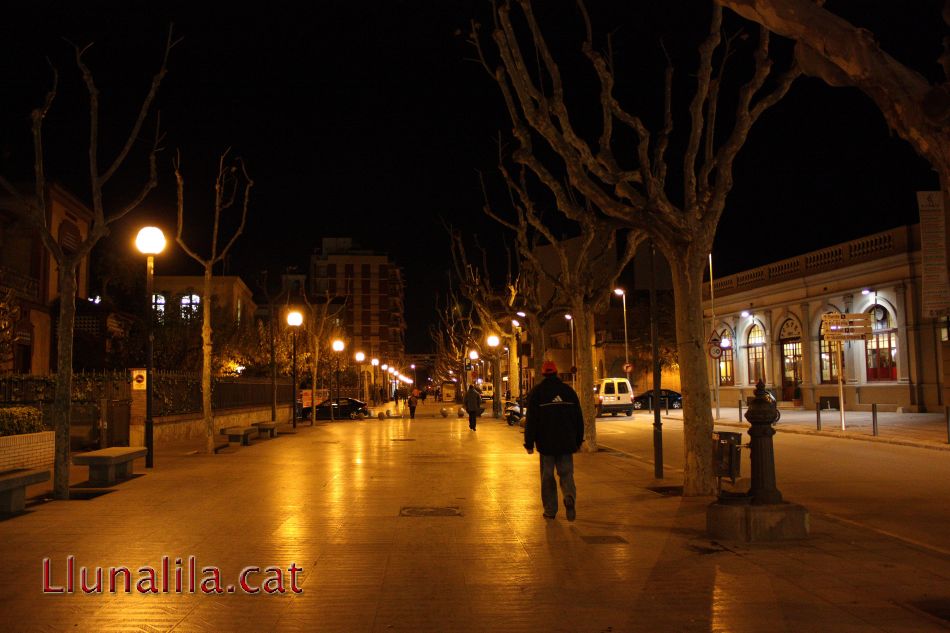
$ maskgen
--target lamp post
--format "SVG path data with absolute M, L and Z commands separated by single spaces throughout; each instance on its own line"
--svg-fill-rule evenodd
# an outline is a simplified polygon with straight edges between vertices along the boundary
M 575 361 L 574 346 L 574 331 L 572 315 L 566 314 L 564 319 L 568 320 L 570 326 L 571 348 L 571 377 L 572 385 L 575 381 L 575 377 L 574 370 L 576 365 Z
M 376 372 L 379 365 L 379 358 L 371 358 L 372 374 L 372 399 L 374 406 L 378 404 L 378 393 Z
M 153 422 L 152 415 L 152 396 L 153 388 L 152 381 L 154 337 L 153 325 L 154 313 L 153 281 L 154 273 L 154 256 L 164 249 L 166 242 L 163 232 L 158 227 L 144 227 L 138 233 L 135 241 L 137 249 L 147 256 L 147 283 L 146 287 L 147 301 L 147 316 L 146 320 L 147 332 L 146 367 L 146 401 L 145 424 L 146 468 L 152 468 L 154 463 Z
M 292 372 L 293 390 L 292 413 L 292 426 L 295 430 L 297 422 L 297 389 L 298 391 L 296 360 L 296 336 L 297 330 L 302 323 L 303 317 L 299 311 L 293 310 L 288 313 L 286 318 L 288 324 L 292 330 Z
M 477 371 L 478 373 L 476 362 L 479 358 L 479 353 L 475 350 L 469 351 L 469 358 L 472 362 L 471 364 L 472 368 L 472 372 L 470 376 L 473 385 L 477 379 Z
M 335 376 L 336 378 L 336 397 L 335 401 L 339 407 L 340 391 L 340 353 L 344 351 L 345 345 L 341 339 L 337 339 L 332 342 L 332 350 L 338 353 L 335 358 L 336 366 Z M 333 418 L 332 413 L 333 409 L 334 399 L 331 398 L 330 406 L 331 414 L 331 421 Z
M 512 325 L 514 329 L 515 339 L 515 353 L 517 360 L 517 377 L 518 381 L 517 394 L 517 398 L 520 403 L 522 392 L 522 371 L 521 348 L 521 323 L 516 319 L 512 319 Z
M 363 388 L 362 369 L 362 365 L 365 358 L 365 354 L 361 351 L 357 351 L 354 357 L 358 365 L 358 386 L 360 397 L 361 399 L 364 395 L 362 389 Z
M 384 393 L 384 398 L 382 399 L 383 403 L 388 401 L 388 388 L 389 382 L 388 373 L 389 365 L 384 363 L 380 367 L 383 373 L 382 376 L 382 380 L 386 385 L 386 389 Z
M 628 380 L 630 376 L 630 372 L 628 368 L 630 367 L 628 345 L 628 330 L 626 304 L 626 294 L 624 289 L 616 288 L 614 291 L 616 295 L 622 296 L 624 331 L 624 356 L 625 362 L 624 367 L 624 371 Z
M 491 352 L 492 384 L 492 388 L 493 396 L 492 400 L 493 408 L 493 418 L 499 418 L 501 413 L 500 390 L 500 373 L 498 347 L 500 343 L 499 337 L 493 334 L 486 337 L 486 342 Z

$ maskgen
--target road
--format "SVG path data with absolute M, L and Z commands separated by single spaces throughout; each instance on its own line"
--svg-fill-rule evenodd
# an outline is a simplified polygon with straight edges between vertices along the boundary
M 950 531 L 946 527 L 950 519 L 950 453 L 914 447 L 778 432 L 774 437 L 777 484 L 785 500 L 802 504 L 811 512 L 850 522 L 950 555 Z M 601 445 L 627 453 L 644 462 L 653 463 L 653 417 L 648 413 L 637 413 L 630 417 L 598 418 L 598 440 Z M 683 457 L 682 424 L 679 420 L 663 419 L 663 435 L 665 479 L 672 484 L 681 484 Z M 750 470 L 749 453 L 745 448 L 742 452 L 742 478 L 736 484 L 735 490 L 747 490 Z M 740 431 L 735 427 L 721 427 L 723 431 Z M 748 434 L 743 434 L 743 443 L 748 443 Z M 727 480 L 723 486 L 731 489 Z

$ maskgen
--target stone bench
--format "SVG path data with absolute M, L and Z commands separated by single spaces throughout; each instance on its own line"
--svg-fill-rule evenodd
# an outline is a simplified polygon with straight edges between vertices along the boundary
M 259 433 L 259 437 L 265 436 L 265 433 L 269 433 L 270 438 L 276 438 L 276 430 L 277 426 L 276 422 L 260 422 L 252 423 L 252 426 L 257 428 Z
M 42 469 L 28 469 L 24 468 L 0 472 L 0 514 L 11 514 L 23 511 L 25 507 L 25 491 L 27 486 L 49 480 L 50 471 Z
M 249 427 L 225 427 L 220 430 L 221 435 L 227 435 L 229 442 L 239 442 L 245 446 L 249 446 L 250 440 L 250 435 L 258 430 L 254 426 Z
M 147 455 L 147 447 L 112 447 L 73 455 L 73 464 L 78 465 L 87 465 L 89 469 L 89 479 L 92 483 L 110 485 L 115 484 L 118 479 L 126 479 L 132 476 L 134 460 Z

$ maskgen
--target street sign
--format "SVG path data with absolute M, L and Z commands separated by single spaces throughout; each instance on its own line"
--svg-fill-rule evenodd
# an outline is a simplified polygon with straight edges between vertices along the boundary
M 822 315 L 821 334 L 827 340 L 861 340 L 871 335 L 873 331 L 870 314 L 866 313 L 831 313 Z
M 720 336 L 714 332 L 710 337 L 706 343 L 710 346 L 714 346 L 719 347 L 721 342 Z
M 132 390 L 146 390 L 146 369 L 131 369 L 132 379 Z
M 633 370 L 633 365 L 630 363 L 626 363 L 623 367 L 625 373 L 631 373 Z
M 711 345 L 708 349 L 709 356 L 713 359 L 719 359 L 722 354 L 722 348 L 717 345 Z

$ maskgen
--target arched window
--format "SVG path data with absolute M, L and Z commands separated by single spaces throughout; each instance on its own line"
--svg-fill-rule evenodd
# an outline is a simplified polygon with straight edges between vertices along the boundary
M 868 311 L 871 315 L 872 327 L 873 332 L 866 342 L 866 355 L 867 381 L 897 381 L 897 330 L 890 314 L 887 309 L 879 305 L 875 305 Z
M 839 365 L 838 342 L 827 340 L 819 328 L 820 366 L 820 383 L 837 383 L 840 372 Z M 844 356 L 840 354 L 840 360 L 843 368 L 844 362 Z M 828 314 L 839 314 L 841 313 L 831 312 Z
M 719 334 L 722 353 L 719 359 L 719 374 L 720 386 L 734 386 L 735 382 L 734 371 L 734 348 L 730 330 L 726 328 Z
M 750 329 L 747 340 L 748 380 L 749 384 L 756 384 L 759 380 L 766 381 L 765 368 L 765 335 L 763 329 L 757 324 Z
M 800 399 L 800 386 L 802 382 L 802 354 L 801 331 L 799 324 L 796 320 L 789 318 L 782 325 L 779 336 L 782 352 L 782 400 Z

